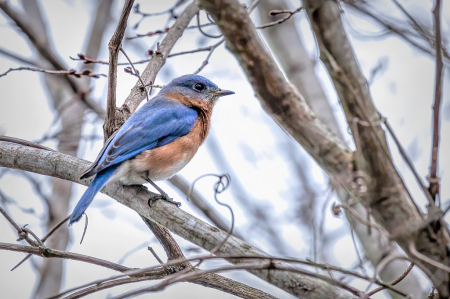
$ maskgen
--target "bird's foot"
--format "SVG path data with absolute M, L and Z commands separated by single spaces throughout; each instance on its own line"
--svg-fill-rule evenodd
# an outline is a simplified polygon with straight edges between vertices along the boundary
M 181 203 L 179 202 L 174 201 L 174 200 L 166 195 L 156 195 L 152 197 L 148 200 L 148 205 L 151 207 L 153 203 L 157 201 L 158 200 L 164 200 L 170 203 L 175 205 L 175 206 L 179 208 L 181 205 Z

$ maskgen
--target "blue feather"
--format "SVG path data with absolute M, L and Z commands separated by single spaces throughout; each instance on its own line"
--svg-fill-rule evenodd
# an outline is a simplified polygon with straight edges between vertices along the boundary
M 196 109 L 200 109 L 203 105 L 195 107 L 196 103 L 208 103 L 207 109 L 211 109 L 218 97 L 234 93 L 230 91 L 223 91 L 216 85 L 207 79 L 197 75 L 186 75 L 175 79 L 163 88 L 157 96 L 146 103 L 123 124 L 121 128 L 108 139 L 95 161 L 80 178 L 85 178 L 96 175 L 95 179 L 77 204 L 70 218 L 69 225 L 79 220 L 95 196 L 100 190 L 113 176 L 123 162 L 134 158 L 145 151 L 164 146 L 189 133 L 194 126 L 199 116 Z M 186 105 L 177 101 L 177 97 L 187 98 L 194 101 Z
M 120 129 L 113 139 L 104 147 L 97 158 L 96 165 L 90 168 L 81 178 L 85 178 L 93 175 L 104 169 L 116 164 L 132 158 L 147 150 L 162 146 L 169 143 L 182 136 L 188 134 L 194 125 L 198 116 L 197 111 L 178 102 L 173 101 L 161 96 L 157 96 L 148 102 L 128 119 Z
M 112 176 L 117 168 L 121 165 L 116 163 L 116 165 L 109 167 L 106 169 L 99 172 L 94 179 L 77 204 L 73 211 L 69 220 L 69 226 L 78 221 L 82 216 L 85 211 L 96 195 Z
M 112 138 L 111 141 L 107 142 L 94 163 L 83 175 L 81 178 L 97 175 L 76 206 L 70 218 L 69 225 L 79 220 L 95 196 L 113 175 L 122 162 L 133 158 L 144 151 L 165 145 L 184 135 L 188 134 L 196 122 L 198 116 L 198 112 L 178 102 L 173 101 L 161 96 L 157 96 L 147 103 L 129 118 Z

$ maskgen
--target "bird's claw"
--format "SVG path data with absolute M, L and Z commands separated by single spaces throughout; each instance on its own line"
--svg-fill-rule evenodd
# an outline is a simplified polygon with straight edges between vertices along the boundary
M 152 197 L 148 200 L 148 205 L 151 207 L 153 203 L 157 201 L 158 200 L 164 200 L 170 203 L 175 205 L 175 206 L 179 208 L 181 205 L 181 203 L 179 202 L 174 201 L 173 199 L 168 197 L 169 196 L 161 195 L 156 195 Z

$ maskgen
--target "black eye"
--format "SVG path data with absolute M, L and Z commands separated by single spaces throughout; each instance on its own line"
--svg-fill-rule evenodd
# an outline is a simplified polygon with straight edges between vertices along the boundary
M 202 91 L 205 89 L 205 85 L 201 83 L 196 83 L 193 88 L 196 90 L 201 92 Z

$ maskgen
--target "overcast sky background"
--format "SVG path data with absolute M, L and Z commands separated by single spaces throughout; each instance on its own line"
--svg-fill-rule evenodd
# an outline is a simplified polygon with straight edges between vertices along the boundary
M 222 45 L 212 55 L 210 62 L 200 74 L 215 82 L 221 88 L 236 91 L 235 95 L 222 98 L 216 106 L 213 114 L 211 136 L 218 141 L 225 156 L 253 201 L 266 206 L 275 221 L 283 227 L 280 233 L 288 246 L 288 255 L 301 259 L 311 258 L 311 233 L 293 220 L 291 201 L 303 186 L 292 179 L 293 170 L 285 150 L 287 144 L 294 145 L 316 183 L 314 187 L 324 203 L 327 199 L 327 177 L 305 151 L 283 132 L 262 109 L 236 60 Z M 387 65 L 371 86 L 372 95 L 377 108 L 390 122 L 421 176 L 426 178 L 430 161 L 432 110 L 435 66 L 433 58 L 411 47 L 395 36 L 374 39 L 362 38 L 355 31 L 378 32 L 380 28 L 350 10 L 346 10 L 345 23 L 361 67 L 367 77 L 380 60 Z M 82 222 L 71 227 L 72 241 L 69 251 L 117 262 L 131 249 L 142 247 L 124 260 L 127 267 L 144 267 L 158 264 L 145 246 L 152 246 L 161 258 L 166 259 L 163 249 L 139 217 L 132 211 L 103 194 L 98 194 L 88 210 L 89 226 L 83 245 L 79 243 L 84 226 Z M 43 79 L 41 74 L 23 71 L 11 73 L 0 79 L 0 134 L 33 141 L 41 138 L 51 125 L 54 115 L 50 107 L 47 95 L 41 84 Z M 41 6 L 47 19 L 55 49 L 70 68 L 80 69 L 80 65 L 68 58 L 84 51 L 85 37 L 91 23 L 95 5 L 87 0 L 65 1 L 42 0 Z M 0 251 L 0 292 L 11 298 L 28 298 L 34 288 L 35 274 L 29 261 L 11 273 L 10 269 L 25 255 L 6 251 Z M 332 217 L 330 206 L 339 200 L 334 196 L 325 207 L 321 206 L 325 230 L 340 235 L 329 247 L 328 262 L 342 267 L 351 268 L 358 261 L 345 216 Z M 449 76 L 445 75 L 442 110 L 440 159 L 441 195 L 444 208 L 450 205 L 450 160 L 447 156 L 450 149 L 450 127 Z M 13 170 L 0 178 L 0 189 L 22 207 L 34 209 L 38 217 L 45 214 L 44 206 L 25 179 Z M 109 270 L 85 263 L 66 260 L 63 290 L 115 274 Z M 207 52 L 169 58 L 157 77 L 156 84 L 166 84 L 173 78 L 193 72 L 200 66 Z M 224 173 L 211 159 L 209 140 L 180 174 L 191 182 L 201 175 L 208 173 Z M 278 255 L 277 249 L 251 233 L 245 213 L 228 191 L 220 195 L 220 199 L 232 205 L 236 218 L 236 226 L 249 242 L 271 254 Z M 26 41 L 5 16 L 0 13 L 0 46 L 25 56 L 33 56 Z M 174 298 L 182 293 L 183 298 L 236 298 L 231 295 L 183 282 L 164 291 L 165 298 Z M 425 209 L 426 200 L 389 137 L 390 147 L 397 167 L 418 205 Z M 319 61 L 317 69 L 348 143 L 353 147 L 336 95 L 324 68 Z M 427 26 L 432 27 L 432 1 L 410 0 L 401 2 Z M 280 298 L 293 298 L 288 294 L 246 273 L 240 271 L 228 276 L 264 290 Z M 8 210 L 16 221 L 42 235 L 43 220 L 9 204 Z M 192 49 L 217 42 L 203 38 L 196 30 L 186 31 L 172 52 Z M 135 32 L 131 28 L 140 18 L 131 12 L 127 34 L 144 33 L 163 28 L 167 15 L 146 19 Z M 146 37 L 135 44 L 125 43 L 124 48 L 133 60 L 143 59 L 145 50 L 153 47 L 158 37 Z M 319 59 L 305 13 L 294 16 L 311 56 Z M 119 107 L 136 82 L 136 78 L 127 74 L 119 67 L 117 93 Z M 214 180 L 210 178 L 199 181 L 196 187 L 226 219 L 230 218 L 228 211 L 214 203 L 212 188 Z M 124 2 L 120 0 L 114 3 L 114 18 L 105 34 L 100 60 L 108 60 L 107 44 L 114 30 Z M 102 146 L 102 140 L 82 141 L 78 155 L 92 162 Z M 180 194 L 163 181 L 157 184 L 183 204 L 181 208 L 206 221 Z M 93 98 L 105 105 L 107 78 L 92 79 Z M 174 1 L 152 1 L 138 1 L 143 12 L 155 12 L 167 9 Z M 0 242 L 15 243 L 17 236 L 5 219 L 0 218 Z M 153 283 L 152 282 L 118 287 L 87 298 L 102 298 Z M 92 121 L 84 127 L 84 133 L 102 135 L 101 122 L 91 113 L 85 117 Z M 443 32 L 449 32 L 450 2 L 443 1 Z M 0 73 L 21 65 L 0 56 Z M 77 185 L 73 197 L 74 206 L 86 187 Z M 43 184 L 45 192 L 50 193 L 48 178 L 36 176 Z M 197 247 L 176 236 L 183 249 Z M 364 289 L 367 283 L 354 280 L 351 285 Z M 100 66 L 94 72 L 107 74 L 107 66 Z M 148 298 L 160 298 L 162 293 L 144 295 Z M 43 144 L 55 148 L 55 143 L 50 141 Z M 59 131 L 57 125 L 50 128 L 53 133 Z M 294 0 L 292 7 L 299 7 L 299 2 Z M 377 6 L 392 12 L 389 6 Z M 382 293 L 372 298 L 386 298 Z M 145 65 L 138 65 L 138 69 L 142 71 Z M 259 23 L 253 12 L 254 22 Z M 423 279 L 423 284 L 428 285 L 427 279 Z M 376 1 L 384 5 L 386 1 Z

